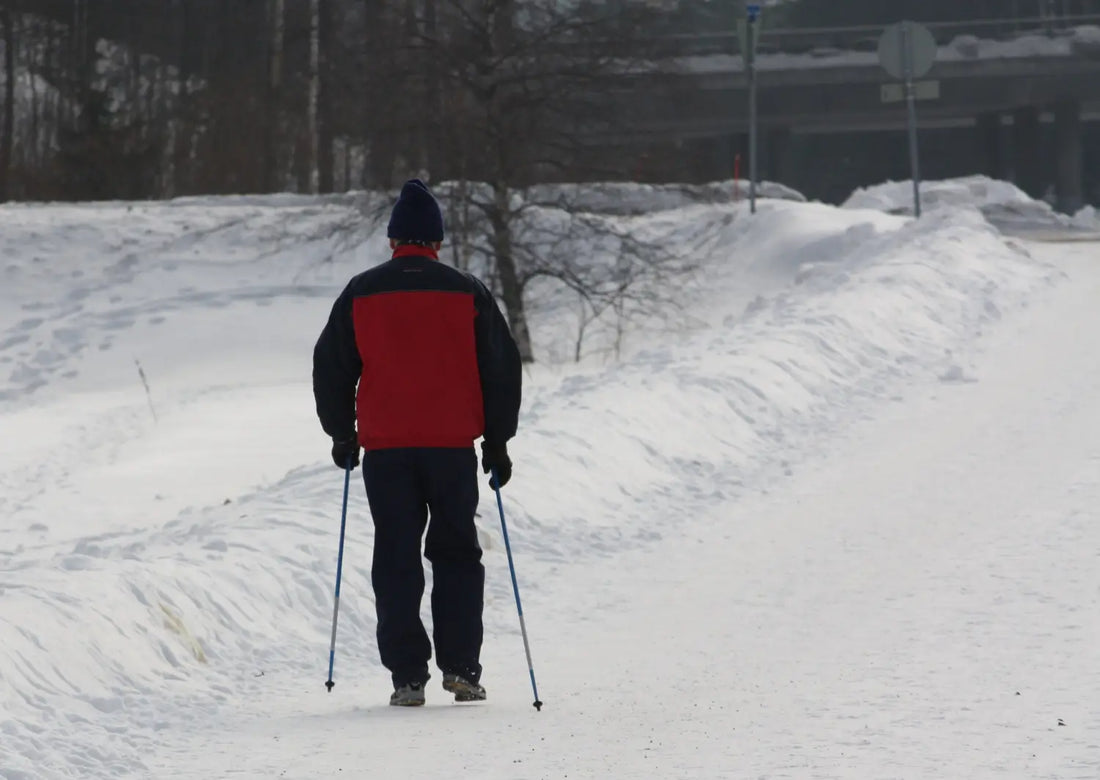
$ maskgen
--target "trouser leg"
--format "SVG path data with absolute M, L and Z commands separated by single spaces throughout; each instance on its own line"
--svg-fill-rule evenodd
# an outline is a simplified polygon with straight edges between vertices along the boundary
M 395 686 L 428 679 L 428 662 L 431 656 L 431 646 L 420 616 L 420 605 L 425 583 L 421 554 L 421 541 L 427 518 L 427 506 L 413 451 L 381 450 L 366 453 L 363 462 L 364 479 L 375 531 L 372 571 L 372 583 L 376 600 L 378 645 L 382 663 L 390 672 Z
M 426 495 L 431 517 L 428 528 L 425 555 L 432 562 L 433 586 L 431 599 L 437 664 L 444 673 L 457 673 L 477 683 L 482 671 L 479 661 L 483 635 L 484 568 L 481 562 L 482 551 L 478 542 L 474 518 L 478 504 L 477 463 L 475 452 L 471 449 L 441 449 L 424 451 L 424 468 Z

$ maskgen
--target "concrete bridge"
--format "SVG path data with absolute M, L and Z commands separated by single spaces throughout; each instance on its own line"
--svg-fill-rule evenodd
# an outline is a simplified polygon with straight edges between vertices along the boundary
M 1055 160 L 1058 207 L 1072 212 L 1084 203 L 1083 123 L 1100 120 L 1100 14 L 1074 17 L 929 25 L 940 47 L 936 65 L 921 81 L 919 115 L 922 128 L 971 127 L 983 157 L 974 162 L 975 171 L 1016 181 L 1028 193 L 1040 197 L 1045 183 L 1044 159 Z M 876 48 L 881 26 L 822 30 L 763 30 L 758 57 L 758 102 L 762 147 L 762 172 L 785 181 L 786 153 L 793 135 L 905 129 L 908 115 L 898 87 L 878 63 Z M 656 71 L 635 75 L 634 95 L 645 96 L 629 109 L 635 141 L 709 142 L 728 149 L 748 128 L 747 78 L 734 34 L 685 37 L 672 43 L 679 48 L 676 56 L 662 60 Z M 1049 132 L 1041 131 L 1044 123 L 1054 124 L 1052 149 Z

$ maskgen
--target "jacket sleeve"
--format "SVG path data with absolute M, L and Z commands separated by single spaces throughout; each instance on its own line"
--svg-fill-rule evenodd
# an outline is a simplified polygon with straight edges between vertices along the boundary
M 352 310 L 352 287 L 350 283 L 335 302 L 328 320 L 315 346 L 313 358 L 313 386 L 317 412 L 323 430 L 334 439 L 347 440 L 356 434 L 356 387 L 363 369 L 355 338 Z
M 505 319 L 492 295 L 480 281 L 475 280 L 477 315 L 475 323 L 477 355 L 484 407 L 485 427 L 484 440 L 494 444 L 504 444 L 516 434 L 521 401 L 522 379 L 522 364 L 518 348 Z

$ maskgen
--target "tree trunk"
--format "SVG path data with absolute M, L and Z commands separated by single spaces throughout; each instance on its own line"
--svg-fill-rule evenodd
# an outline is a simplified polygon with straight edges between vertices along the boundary
M 40 104 L 36 78 L 32 77 L 29 81 L 30 102 L 29 111 L 29 131 L 26 140 L 22 146 L 21 155 L 25 168 L 37 171 L 41 164 L 42 157 L 40 153 L 41 141 L 39 134 L 40 120 Z M 38 70 L 39 63 L 36 52 L 26 55 L 33 58 L 27 65 L 28 72 L 32 74 Z M 52 46 L 52 40 L 46 44 Z
M 320 186 L 319 167 L 320 136 L 319 117 L 320 99 L 320 54 L 321 0 L 311 0 L 310 21 L 310 71 L 308 115 L 308 138 L 309 158 L 308 162 L 309 180 L 308 190 L 312 194 L 318 194 Z
M 424 116 L 430 112 L 425 110 L 426 83 L 425 70 L 427 66 L 423 45 L 421 19 L 419 15 L 419 0 L 404 0 L 404 21 L 405 29 L 400 50 L 400 68 L 406 72 L 404 105 L 401 112 L 403 122 L 407 123 L 404 131 L 395 173 L 398 181 L 414 175 L 422 178 L 426 177 L 425 140 L 426 126 L 430 120 Z
M 73 0 L 73 18 L 70 30 L 69 75 L 73 80 L 78 79 L 81 72 L 82 59 L 80 42 L 81 32 L 81 0 Z M 81 93 L 80 100 L 68 100 L 70 127 L 74 127 L 78 115 L 76 104 L 84 99 Z
M 86 132 L 90 123 L 98 121 L 99 116 L 89 116 L 94 87 L 97 53 L 90 29 L 92 8 L 88 0 L 78 0 L 75 10 L 77 15 L 77 69 L 81 99 L 79 105 L 82 115 L 80 125 Z
M 175 100 L 175 111 L 171 121 L 173 129 L 170 135 L 172 144 L 170 152 L 174 158 L 171 166 L 170 193 L 172 197 L 190 193 L 194 188 L 194 162 L 192 158 L 195 123 L 193 115 L 194 103 L 190 89 L 190 81 L 198 66 L 198 42 L 195 36 L 195 15 L 188 0 L 183 0 L 178 5 L 177 19 L 178 25 L 178 59 L 177 64 L 179 84 L 179 90 Z
M 425 51 L 424 62 L 428 69 L 427 80 L 427 126 L 424 138 L 424 148 L 422 152 L 422 167 L 437 177 L 442 178 L 447 163 L 443 158 L 442 144 L 444 111 L 442 97 L 443 88 L 442 59 L 438 57 L 433 57 L 431 51 Z M 436 0 L 425 0 L 425 32 L 429 41 L 437 41 L 441 35 Z
M 523 287 L 520 282 L 515 261 L 511 219 L 509 209 L 509 189 L 507 185 L 498 185 L 495 189 L 493 202 L 489 216 L 492 233 L 490 238 L 495 258 L 496 268 L 501 284 L 501 296 L 505 306 L 510 327 L 517 344 L 523 362 L 532 363 L 534 359 L 530 335 L 527 322 L 523 297 Z
M 264 135 L 264 175 L 267 192 L 276 192 L 279 188 L 279 165 L 278 146 L 281 124 L 281 111 L 285 39 L 285 0 L 271 0 L 270 70 L 268 84 L 267 114 Z
M 362 39 L 363 83 L 363 104 L 360 133 L 364 141 L 364 154 L 362 178 L 360 185 L 365 189 L 373 187 L 389 187 L 388 177 L 381 175 L 379 161 L 385 157 L 384 143 L 378 122 L 373 110 L 374 102 L 372 98 L 378 83 L 377 68 L 381 61 L 379 54 L 382 39 L 382 19 L 384 3 L 380 0 L 363 0 L 362 7 L 364 26 Z
M 330 50 L 333 26 L 333 3 L 329 0 L 317 0 L 320 4 L 318 20 L 318 69 L 317 73 L 318 91 L 318 146 L 319 192 L 327 194 L 334 192 L 334 172 L 335 168 L 331 114 L 331 71 Z
M 5 78 L 4 109 L 0 142 L 0 202 L 5 202 L 9 199 L 11 191 L 11 167 L 14 142 L 15 62 L 15 39 L 13 15 L 9 4 L 5 3 L 2 13 L 4 29 L 4 62 Z

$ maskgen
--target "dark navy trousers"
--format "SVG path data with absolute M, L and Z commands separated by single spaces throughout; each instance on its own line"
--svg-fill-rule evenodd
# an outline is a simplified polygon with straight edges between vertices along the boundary
M 365 451 L 362 468 L 375 531 L 372 574 L 377 614 L 377 638 L 382 664 L 389 670 L 395 687 L 427 679 L 432 647 L 419 613 L 425 582 L 420 546 L 427 527 L 422 554 L 431 562 L 433 575 L 431 606 L 436 663 L 444 673 L 457 673 L 477 683 L 482 672 L 479 660 L 483 634 L 484 569 L 474 521 L 478 501 L 477 460 L 474 448 L 465 449 L 435 448 L 411 448 Z

